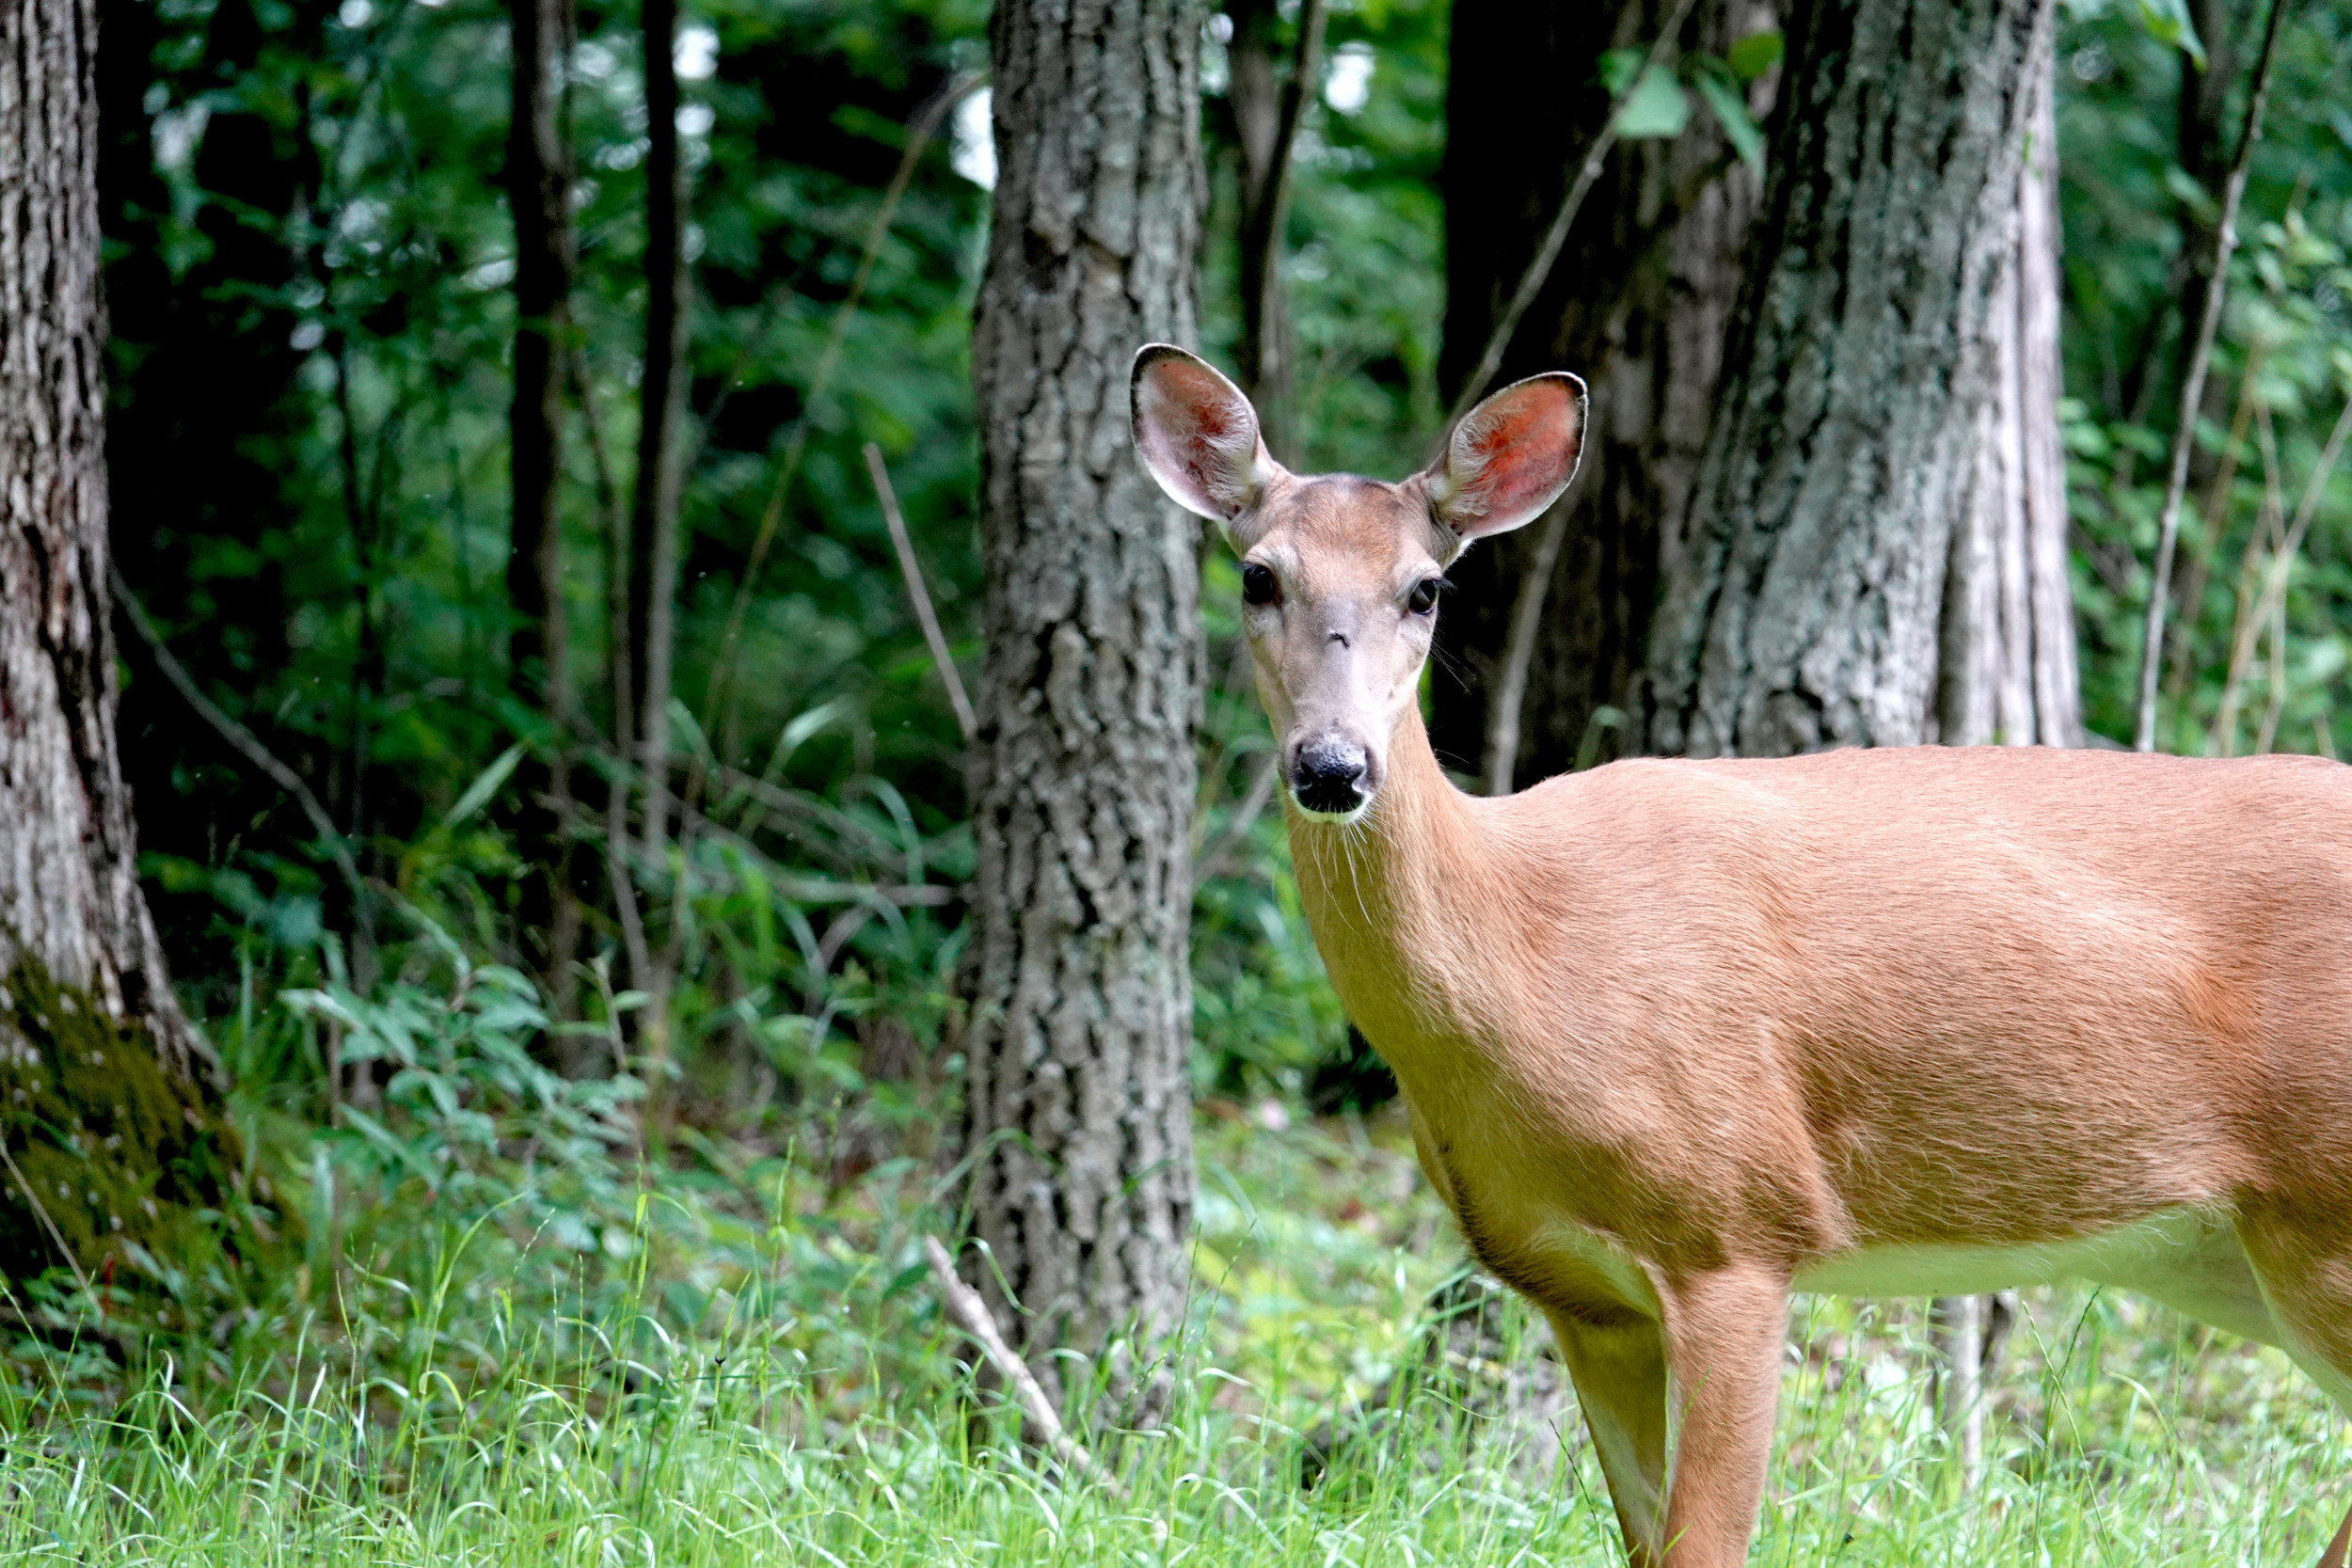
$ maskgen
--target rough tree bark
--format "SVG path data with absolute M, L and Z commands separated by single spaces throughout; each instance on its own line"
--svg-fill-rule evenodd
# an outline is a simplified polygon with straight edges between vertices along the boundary
M 1988 740 L 2074 744 L 2079 736 L 2062 490 L 2056 450 L 2055 230 L 2047 191 L 2050 135 L 2051 3 L 2037 0 L 1820 0 L 1794 19 L 1761 213 L 1686 533 L 1661 541 L 1664 593 L 1651 643 L 1645 705 L 1649 750 L 1700 755 L 1777 755 L 1837 746 Z
M 512 110 L 506 182 L 516 238 L 514 394 L 510 416 L 511 546 L 505 579 L 514 618 L 509 645 L 509 673 L 517 698 L 548 714 L 558 741 L 547 759 L 534 759 L 524 774 L 518 852 L 526 867 L 521 918 L 526 944 L 535 940 L 551 995 L 566 998 L 580 918 L 564 826 L 571 778 L 563 738 L 576 703 L 569 673 L 569 638 L 564 589 L 564 558 L 558 511 L 564 341 L 572 268 L 569 214 L 570 171 L 559 112 L 564 43 L 568 34 L 566 0 L 512 0 Z
M 1463 591 L 1450 595 L 1438 635 L 1469 686 L 1436 705 L 1432 739 L 1451 765 L 1492 775 L 1490 741 L 1509 659 L 1509 630 L 1523 593 L 1539 594 L 1506 774 L 1526 783 L 1569 769 L 1599 708 L 1630 708 L 1657 594 L 1660 539 L 1678 535 L 1714 403 L 1727 324 L 1740 288 L 1741 250 L 1761 184 L 1733 155 L 1715 119 L 1700 110 L 1677 138 L 1620 142 L 1582 207 L 1551 276 L 1504 354 L 1497 385 L 1545 370 L 1572 369 L 1591 386 L 1591 421 L 1581 475 L 1557 515 L 1471 552 L 1449 571 Z M 1472 368 L 1577 167 L 1605 123 L 1609 98 L 1598 79 L 1598 55 L 1612 48 L 1647 49 L 1673 8 L 1665 0 L 1630 0 L 1603 26 L 1576 8 L 1458 0 L 1453 13 L 1446 160 L 1448 298 L 1439 381 L 1451 394 Z M 1682 29 L 1682 48 L 1720 55 L 1741 37 L 1778 26 L 1770 0 L 1699 0 Z M 1603 761 L 1639 737 L 1595 734 Z M 1759 116 L 1770 104 L 1770 76 L 1751 99 Z
M 166 1064 L 183 1078 L 198 1069 L 204 1050 L 176 1002 L 136 879 L 131 801 L 121 781 L 115 729 L 118 689 L 108 582 L 107 498 L 103 462 L 103 325 L 99 293 L 100 239 L 96 185 L 95 8 L 89 0 L 36 0 L 0 9 L 0 971 L 29 953 L 62 985 L 89 988 L 117 1020 L 144 1027 Z
M 103 323 L 101 306 L 95 5 L 89 0 L 27 0 L 0 8 L 0 1273 L 22 1277 L 62 1261 L 85 1275 L 125 1231 L 153 1248 L 166 1244 L 157 1197 L 175 1204 L 200 1195 L 176 1177 L 194 1138 L 207 1135 L 214 1061 L 176 1001 L 135 873 L 134 822 L 117 750 L 118 673 L 110 619 L 108 506 L 103 456 Z
M 969 968 L 965 1147 L 975 1160 L 974 1227 L 994 1261 L 971 1267 L 994 1307 L 1017 1308 L 1019 1340 L 1099 1353 L 1130 1331 L 1142 1341 L 1173 1323 L 1184 1294 L 1194 1177 L 1187 1104 L 1189 833 L 1204 656 L 1198 626 L 1197 526 L 1161 498 L 1130 449 L 1127 385 L 1132 356 L 1148 340 L 1192 341 L 1202 188 L 1198 132 L 1198 9 L 1187 0 L 1001 0 L 991 24 L 998 182 L 972 354 L 982 428 L 982 536 L 988 579 L 979 740 L 974 753 L 978 863 Z

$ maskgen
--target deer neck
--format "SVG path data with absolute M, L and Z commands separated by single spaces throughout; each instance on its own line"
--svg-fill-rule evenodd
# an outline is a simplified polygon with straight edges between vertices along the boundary
M 1447 779 L 1434 755 L 1419 712 L 1409 710 L 1391 742 L 1387 780 L 1363 819 L 1346 826 L 1312 821 L 1289 809 L 1289 832 L 1302 902 L 1327 971 L 1350 1018 L 1408 1081 L 1433 1052 L 1486 1035 L 1480 1022 L 1498 995 L 1499 958 L 1516 945 L 1502 934 L 1516 913 L 1502 894 L 1492 820 L 1495 803 L 1468 797 Z

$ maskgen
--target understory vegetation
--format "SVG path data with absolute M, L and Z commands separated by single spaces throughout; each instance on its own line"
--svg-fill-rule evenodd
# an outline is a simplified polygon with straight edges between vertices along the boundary
M 936 1172 L 899 1159 L 838 1180 L 805 1148 L 687 1135 L 658 1166 L 630 1149 L 615 1108 L 520 1078 L 472 1102 L 530 1150 L 517 1161 L 426 1109 L 453 1085 L 433 1058 L 464 1036 L 493 1041 L 515 993 L 480 973 L 416 1044 L 415 1099 L 312 1141 L 306 1261 L 213 1322 L 150 1325 L 140 1356 L 122 1357 L 129 1291 L 25 1291 L 0 1402 L 0 1552 L 25 1562 L 728 1564 L 810 1563 L 1613 1564 L 1618 1547 L 1600 1476 L 1571 1406 L 1496 1417 L 1498 1366 L 1433 1351 L 1425 1305 L 1453 1254 L 1395 1111 L 1289 1123 L 1277 1102 L 1210 1101 L 1200 1119 L 1202 1190 L 1191 1322 L 1161 1365 L 1172 1410 L 1148 1432 L 1093 1420 L 1079 1390 L 1074 1423 L 1112 1479 L 1064 1476 L 968 1370 L 973 1352 L 944 1322 L 918 1240 L 945 1224 Z M 1963 1484 L 1936 1425 L 1924 1307 L 1801 1300 L 1758 1556 L 1760 1563 L 2279 1563 L 2314 1553 L 2336 1520 L 2352 1452 L 2318 1393 L 2276 1353 L 2239 1346 L 2137 1302 L 2081 1291 L 2029 1293 L 1993 1399 L 1984 1477 Z M 1514 1307 L 1502 1328 L 1507 1356 L 1539 1358 L 1543 1343 Z M 359 1008 L 349 1036 L 398 1028 L 392 1008 Z M 1402 1374 L 1412 1389 L 1384 1418 L 1386 1379 Z

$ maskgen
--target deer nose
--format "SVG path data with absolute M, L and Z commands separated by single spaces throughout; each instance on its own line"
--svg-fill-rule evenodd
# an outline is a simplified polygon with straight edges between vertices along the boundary
M 1366 799 L 1359 785 L 1368 769 L 1366 752 L 1358 745 L 1336 739 L 1320 739 L 1302 747 L 1294 765 L 1293 791 L 1297 803 L 1308 812 L 1338 816 L 1355 812 Z

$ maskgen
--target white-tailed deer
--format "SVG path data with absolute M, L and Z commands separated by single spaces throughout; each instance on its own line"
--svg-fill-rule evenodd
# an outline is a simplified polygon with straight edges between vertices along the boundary
M 1445 568 L 1472 540 L 1525 525 L 1565 491 L 1580 458 L 1584 388 L 1565 373 L 1518 382 L 1467 415 L 1432 467 L 1399 483 L 1289 474 L 1269 457 L 1245 396 L 1191 354 L 1152 344 L 1134 365 L 1134 435 L 1146 466 L 1173 499 L 1217 523 L 1243 562 L 1244 623 L 1279 752 L 1298 885 L 1334 987 L 1401 1083 L 1422 1165 L 1479 1260 L 1546 1311 L 1577 1389 L 1632 1560 L 1645 1568 L 1730 1568 L 1744 1561 L 1763 1487 L 1791 1291 L 1947 1296 L 2077 1275 L 2135 1290 L 2225 1330 L 2282 1348 L 2352 1415 L 2352 770 L 2311 758 L 2205 761 L 2128 753 L 1995 748 L 1848 751 L 1779 760 L 1626 760 L 1495 800 L 1458 792 L 1433 757 L 1416 698 Z M 2344 1568 L 2351 1516 L 2324 1562 Z

